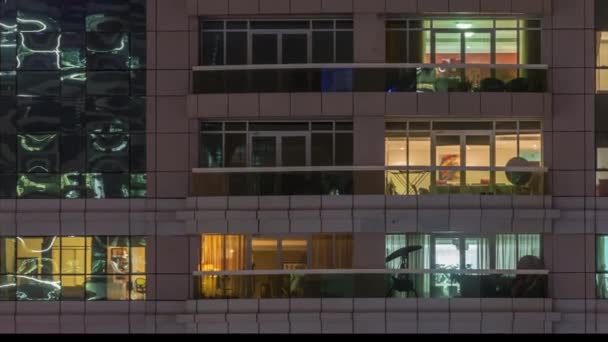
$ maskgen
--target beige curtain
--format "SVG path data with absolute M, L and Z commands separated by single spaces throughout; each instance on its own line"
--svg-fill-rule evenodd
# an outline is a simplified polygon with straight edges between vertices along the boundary
M 352 268 L 353 260 L 353 239 L 352 234 L 339 234 L 335 236 L 335 268 L 343 269 L 347 269 Z
M 333 268 L 333 258 L 332 239 L 332 235 L 328 234 L 314 234 L 312 240 L 312 269 L 328 269 Z
M 200 271 L 223 271 L 224 235 L 203 235 L 201 241 L 202 258 L 200 266 Z M 202 297 L 207 298 L 222 297 L 223 291 L 221 284 L 220 277 L 213 275 L 200 277 L 199 285 Z

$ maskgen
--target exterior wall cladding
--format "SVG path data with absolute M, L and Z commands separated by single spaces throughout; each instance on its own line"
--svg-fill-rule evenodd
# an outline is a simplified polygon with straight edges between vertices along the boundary
M 0 61 L 0 118 L 5 141 L 0 157 L 0 265 L 0 332 L 7 333 L 440 333 L 608 333 L 608 307 L 597 253 L 604 253 L 602 234 L 608 234 L 608 205 L 596 163 L 596 70 L 596 3 L 592 0 L 135 0 L 98 1 L 0 0 Z M 210 91 L 199 78 L 207 46 L 201 38 L 202 20 L 352 19 L 353 53 L 344 63 L 366 64 L 371 71 L 387 61 L 386 21 L 407 19 L 432 20 L 539 18 L 542 41 L 537 62 L 517 61 L 511 64 L 546 65 L 546 89 L 531 91 L 387 91 L 383 87 L 339 91 L 288 89 L 277 91 Z M 223 286 L 215 274 L 204 281 L 192 272 L 206 270 L 202 261 L 204 234 L 223 234 L 247 244 L 261 272 L 264 252 L 254 253 L 262 236 L 288 260 L 290 239 L 304 239 L 310 254 L 321 234 L 338 246 L 340 235 L 351 239 L 350 261 L 317 268 L 334 269 L 383 270 L 390 237 L 419 240 L 432 265 L 420 264 L 421 274 L 411 274 L 410 286 L 438 288 L 440 260 L 456 249 L 457 269 L 494 269 L 489 276 L 501 277 L 498 246 L 502 237 L 536 236 L 538 256 L 549 275 L 540 275 L 546 287 L 542 294 L 525 296 L 479 292 L 472 296 L 451 272 L 441 292 L 419 290 L 416 295 L 372 294 L 372 282 L 353 292 L 357 277 L 335 282 L 344 285 L 331 295 L 264 294 L 255 290 L 247 294 L 204 295 L 205 291 Z M 459 191 L 438 192 L 441 175 L 431 176 L 435 192 L 385 195 L 385 190 L 373 191 L 374 167 L 384 175 L 387 122 L 464 122 L 511 122 L 522 130 L 522 122 L 541 122 L 544 190 L 527 193 L 500 194 L 474 190 L 461 182 Z M 250 132 L 254 122 L 352 122 L 352 162 L 355 167 L 354 190 L 331 194 L 323 192 L 301 195 L 282 192 L 243 196 L 221 187 L 213 196 L 203 193 L 205 179 L 225 180 L 216 168 L 233 165 L 202 162 L 202 122 L 248 122 Z M 63 32 L 72 32 L 73 50 L 59 54 L 54 44 Z M 469 266 L 469 254 L 458 254 L 464 245 L 478 255 L 484 245 L 493 261 L 476 261 Z M 43 26 L 32 21 L 55 15 L 65 18 Z M 49 157 L 27 154 L 44 150 L 57 135 Z M 499 53 L 491 44 L 499 34 L 490 29 L 487 52 Z M 469 150 L 467 136 L 459 135 L 459 151 Z M 440 55 L 440 38 L 435 38 L 430 54 Z M 84 119 L 67 105 L 80 101 Z M 242 285 L 247 276 L 233 275 L 232 286 Z M 69 262 L 81 263 L 82 271 L 70 271 Z M 106 152 L 105 163 L 95 159 L 95 151 Z M 129 42 L 130 53 L 119 51 L 121 42 Z M 242 73 L 238 79 L 244 84 L 254 74 Z M 253 269 L 228 265 L 213 270 Z M 84 76 L 87 86 L 68 83 Z M 291 52 L 283 39 L 282 59 Z M 119 22 L 103 26 L 104 15 Z M 214 174 L 205 174 L 205 166 L 215 166 Z M 516 53 L 527 45 L 521 42 L 514 44 Z M 65 107 L 51 113 L 54 102 Z M 73 24 L 86 15 L 86 25 Z M 116 153 L 126 143 L 130 152 Z M 457 32 L 457 41 L 471 37 Z M 138 166 L 145 152 L 146 168 Z M 459 183 L 471 176 L 463 171 Z M 499 183 L 492 169 L 491 183 Z M 108 103 L 122 95 L 120 104 Z M 390 279 L 372 274 L 369 279 Z M 104 265 L 91 265 L 91 257 Z M 77 54 L 70 65 L 69 53 Z M 450 244 L 440 244 L 449 235 Z

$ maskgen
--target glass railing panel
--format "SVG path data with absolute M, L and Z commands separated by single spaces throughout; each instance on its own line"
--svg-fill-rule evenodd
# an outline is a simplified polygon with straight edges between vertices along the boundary
M 213 67 L 196 67 L 193 72 L 193 85 L 194 93 L 201 94 L 224 93 L 344 92 L 545 92 L 547 88 L 547 67 L 543 65 L 523 65 L 519 66 L 499 65 L 465 65 L 459 64 L 447 65 L 417 64 L 372 64 L 320 65 L 311 64 L 305 65 L 260 65 Z
M 372 170 L 359 170 L 353 166 L 352 171 L 334 170 L 330 167 L 316 167 L 305 171 L 281 171 L 277 168 L 249 172 L 227 168 L 208 171 L 204 168 L 194 170 L 191 193 L 195 196 L 280 196 L 303 195 L 343 195 L 364 194 L 400 196 L 412 196 L 432 194 L 437 195 L 543 195 L 547 194 L 546 169 L 540 168 L 515 169 L 493 168 L 475 168 L 471 170 L 464 168 L 429 168 L 425 170 L 415 168 L 410 170 L 405 167 L 372 167 Z
M 194 275 L 194 299 L 256 299 L 305 298 L 436 298 L 440 299 L 459 298 L 546 298 L 548 293 L 547 272 L 542 270 L 528 270 L 527 274 L 514 271 L 457 271 L 428 270 L 414 273 L 392 272 L 388 270 L 379 270 L 375 272 L 358 273 L 354 269 L 352 273 L 342 271 L 338 273 L 328 273 L 306 274 L 306 272 L 293 273 L 285 272 L 281 274 L 264 274 L 226 275 Z M 601 282 L 606 280 L 598 275 L 598 289 L 602 289 Z M 600 292 L 597 296 L 606 295 Z

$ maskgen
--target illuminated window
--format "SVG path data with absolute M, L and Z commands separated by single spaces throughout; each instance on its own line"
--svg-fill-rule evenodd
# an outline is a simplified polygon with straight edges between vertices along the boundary
M 64 237 L 48 236 L 46 237 L 32 237 L 0 238 L 0 300 L 39 301 L 62 300 L 66 301 L 119 300 L 144 300 L 146 296 L 146 242 L 144 237 L 112 236 L 97 236 L 83 237 L 74 236 Z

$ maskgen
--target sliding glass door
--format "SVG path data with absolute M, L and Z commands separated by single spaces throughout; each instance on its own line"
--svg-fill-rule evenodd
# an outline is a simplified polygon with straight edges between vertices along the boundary
M 250 161 L 250 165 L 256 167 L 276 167 L 280 166 L 289 167 L 303 166 L 310 165 L 310 135 L 306 133 L 268 132 L 262 133 L 252 133 L 250 137 L 251 141 Z

